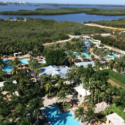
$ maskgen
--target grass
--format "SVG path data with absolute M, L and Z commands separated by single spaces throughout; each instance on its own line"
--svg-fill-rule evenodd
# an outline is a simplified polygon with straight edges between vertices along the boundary
M 112 86 L 123 87 L 121 88 L 125 89 L 125 87 L 124 87 L 110 78 L 108 81 Z

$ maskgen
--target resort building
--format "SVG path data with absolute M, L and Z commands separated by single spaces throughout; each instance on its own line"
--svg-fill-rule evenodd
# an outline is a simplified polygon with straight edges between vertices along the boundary
M 91 93 L 89 92 L 90 91 L 83 88 L 83 84 L 82 84 L 79 86 L 74 88 L 78 93 L 78 100 L 79 98 L 80 102 L 84 102 L 86 96 L 91 95 Z
M 109 121 L 110 122 L 114 123 L 112 124 L 115 125 L 125 125 L 125 120 L 124 122 L 123 118 L 122 118 L 116 113 L 114 113 L 106 116 L 107 120 L 106 125 L 110 125 Z
M 43 72 L 38 75 L 40 76 L 41 75 L 45 76 L 48 75 L 52 75 L 53 76 L 58 74 L 61 75 L 62 78 L 65 78 L 65 75 L 68 71 L 69 70 L 68 67 L 64 67 L 58 68 L 58 67 L 54 65 L 52 67 L 51 65 L 49 66 L 40 68 L 40 70 Z
M 3 81 L 1 82 L 0 83 L 0 88 L 2 89 L 4 85 L 4 83 L 7 81 Z M 17 81 L 15 80 L 14 79 L 12 83 L 14 84 L 17 84 Z
M 79 67 L 82 66 L 85 68 L 87 68 L 89 64 L 91 64 L 93 68 L 95 65 L 93 61 L 91 62 L 83 62 L 75 63 L 75 65 Z

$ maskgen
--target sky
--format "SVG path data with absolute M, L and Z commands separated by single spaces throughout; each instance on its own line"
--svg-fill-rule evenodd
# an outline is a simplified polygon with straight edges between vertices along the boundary
M 14 1 L 29 2 L 33 2 L 48 3 L 64 3 L 79 4 L 112 4 L 121 5 L 125 5 L 125 0 L 4 0 L 7 1 Z

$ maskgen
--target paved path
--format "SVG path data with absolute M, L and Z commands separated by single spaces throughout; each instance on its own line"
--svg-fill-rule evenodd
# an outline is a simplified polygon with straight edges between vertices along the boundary
M 90 23 L 84 25 L 90 26 L 94 26 L 102 28 L 112 29 L 113 30 L 117 30 L 124 31 L 125 29 L 125 28 L 118 28 L 106 26 L 104 26 L 96 24 L 88 24 Z
M 62 43 L 70 41 L 72 38 L 80 38 L 80 36 L 69 35 L 70 38 L 66 40 L 62 40 L 55 42 L 43 44 L 45 46 L 58 43 Z

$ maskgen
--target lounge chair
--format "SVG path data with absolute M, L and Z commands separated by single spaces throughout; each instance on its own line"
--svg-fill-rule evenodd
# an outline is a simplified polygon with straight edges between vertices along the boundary
M 68 102 L 71 104 L 72 104 L 73 108 L 74 107 L 78 106 L 74 103 L 74 101 L 70 99 Z

